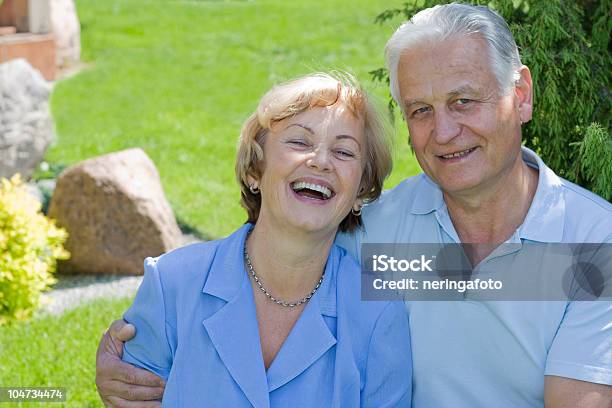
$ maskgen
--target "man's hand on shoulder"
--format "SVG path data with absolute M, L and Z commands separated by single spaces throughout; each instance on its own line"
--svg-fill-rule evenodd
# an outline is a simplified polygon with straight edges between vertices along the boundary
M 612 407 L 612 386 L 587 382 L 568 378 L 553 376 L 545 376 L 545 408 L 608 408 Z
M 116 320 L 111 325 L 109 329 L 102 337 L 96 354 L 96 385 L 101 398 L 107 407 L 126 408 L 149 408 L 162 406 L 160 401 L 164 391 L 165 384 L 163 380 L 151 372 L 135 367 L 122 361 L 124 343 L 135 336 L 135 327 L 122 320 Z

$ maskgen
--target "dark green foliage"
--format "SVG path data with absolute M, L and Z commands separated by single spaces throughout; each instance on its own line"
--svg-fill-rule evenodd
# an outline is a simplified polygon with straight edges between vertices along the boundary
M 592 189 L 597 192 L 608 192 L 607 200 L 610 200 L 610 193 L 612 190 L 612 167 L 611 163 L 612 157 L 612 141 L 610 137 L 609 130 L 604 128 L 597 123 L 593 123 L 586 129 L 585 136 L 581 142 L 577 144 L 579 148 L 578 161 L 580 168 L 576 170 L 585 180 Z
M 546 163 L 558 174 L 600 195 L 608 200 L 612 200 L 612 139 L 609 132 L 611 119 L 610 74 L 612 59 L 608 49 L 612 27 L 611 18 L 612 0 L 599 1 L 587 0 L 570 1 L 558 0 L 508 0 L 488 1 L 474 0 L 472 4 L 487 5 L 500 13 L 508 23 L 520 50 L 522 62 L 530 68 L 534 84 L 534 113 L 532 121 L 523 126 L 523 138 L 525 145 L 538 152 Z M 398 23 L 421 10 L 444 2 L 432 0 L 416 0 L 394 9 L 385 10 L 375 18 L 377 23 L 398 19 Z M 371 72 L 374 79 L 388 80 L 386 71 L 379 69 Z

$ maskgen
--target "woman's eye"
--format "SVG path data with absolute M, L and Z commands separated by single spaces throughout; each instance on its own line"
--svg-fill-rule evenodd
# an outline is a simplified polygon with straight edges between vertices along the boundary
M 303 140 L 299 139 L 292 139 L 294 140 L 289 140 L 287 143 L 293 146 L 300 147 L 304 147 L 308 146 L 307 142 Z
M 355 153 L 354 153 L 351 151 L 344 149 L 337 149 L 335 152 L 335 153 L 339 158 L 344 159 L 350 159 L 355 157 Z

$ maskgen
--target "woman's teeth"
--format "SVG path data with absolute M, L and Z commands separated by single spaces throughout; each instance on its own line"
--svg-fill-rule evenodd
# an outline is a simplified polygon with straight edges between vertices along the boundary
M 332 193 L 330 189 L 324 186 L 312 183 L 302 182 L 296 182 L 292 184 L 292 189 L 297 192 L 304 190 L 309 190 L 317 192 L 322 195 L 324 199 L 328 199 L 331 197 Z

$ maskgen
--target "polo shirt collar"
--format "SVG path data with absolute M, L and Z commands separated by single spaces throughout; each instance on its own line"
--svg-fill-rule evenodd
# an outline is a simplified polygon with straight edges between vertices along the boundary
M 539 170 L 537 189 L 525 220 L 518 230 L 518 238 L 541 242 L 562 242 L 565 219 L 565 202 L 562 185 L 562 179 L 555 174 L 541 159 L 536 153 L 526 147 L 522 147 L 522 158 L 530 166 Z M 442 192 L 438 185 L 425 174 L 420 174 L 420 179 L 415 187 L 415 196 L 410 210 L 412 214 L 422 215 L 434 212 L 440 212 L 447 213 L 446 205 L 444 201 Z
M 518 228 L 519 238 L 541 242 L 562 242 L 565 223 L 565 200 L 562 179 L 555 174 L 542 160 L 536 153 L 526 147 L 522 147 L 522 156 L 524 161 L 529 165 L 539 170 L 538 183 L 537 189 L 531 205 L 523 224 Z
M 430 177 L 423 173 L 418 176 L 420 178 L 418 182 L 415 186 L 415 197 L 412 204 L 411 213 L 417 215 L 424 215 L 441 209 L 446 206 L 441 189 L 439 187 Z

